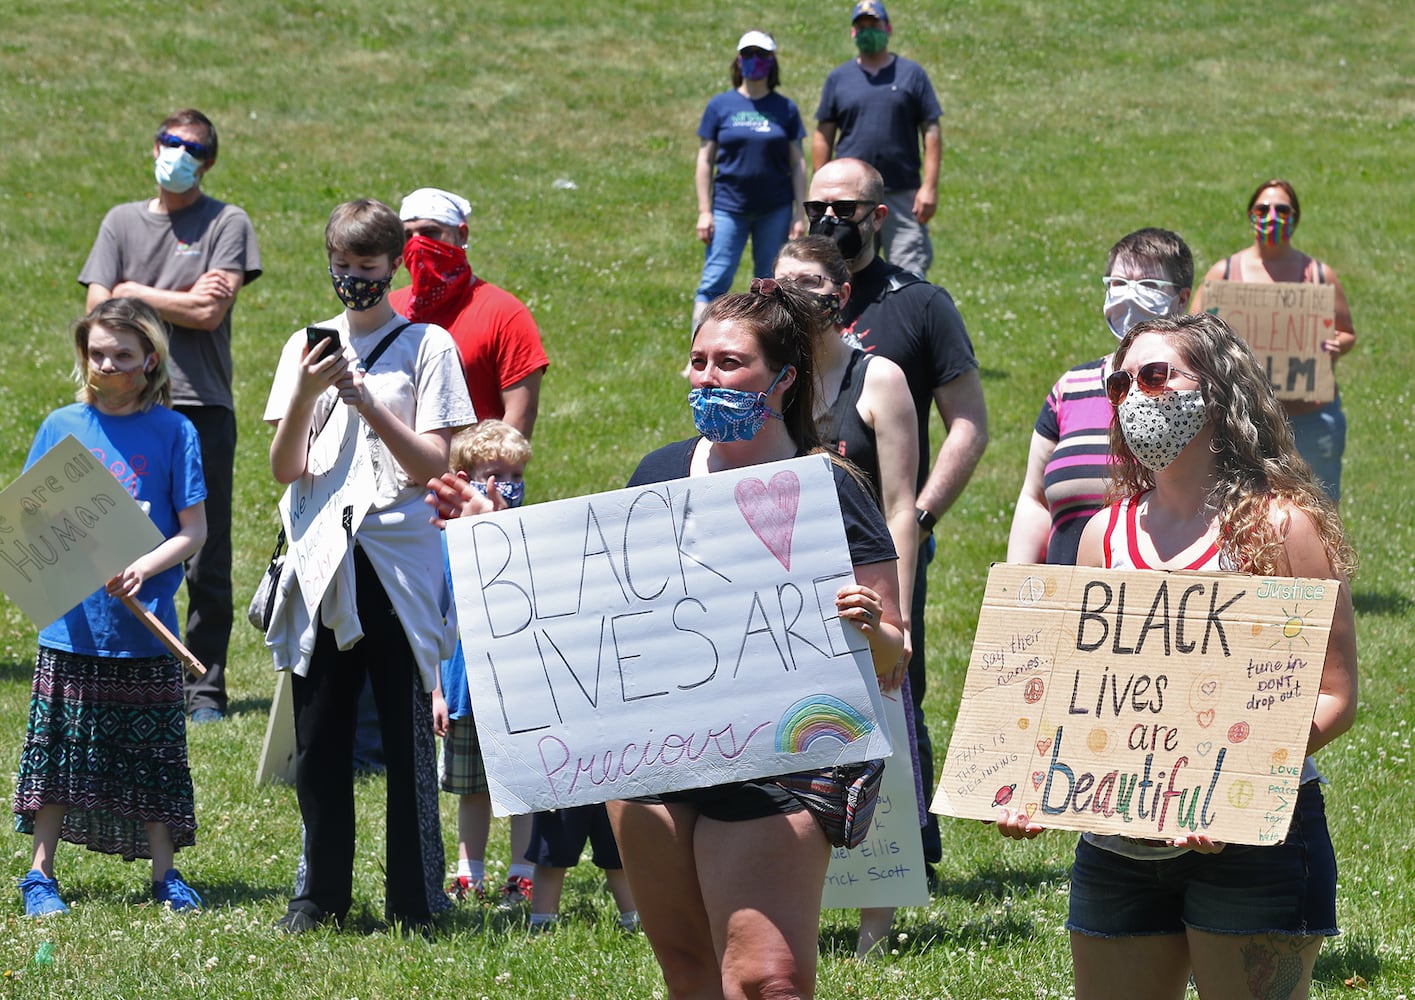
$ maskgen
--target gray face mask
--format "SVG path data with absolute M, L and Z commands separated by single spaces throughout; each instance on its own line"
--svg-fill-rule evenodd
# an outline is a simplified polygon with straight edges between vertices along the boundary
M 1108 326 L 1117 339 L 1123 338 L 1130 328 L 1141 321 L 1169 316 L 1179 312 L 1178 290 L 1154 289 L 1132 283 L 1128 285 L 1107 287 L 1104 312 Z

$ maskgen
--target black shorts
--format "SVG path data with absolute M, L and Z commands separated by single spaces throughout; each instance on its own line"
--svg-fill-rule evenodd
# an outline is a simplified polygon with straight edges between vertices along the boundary
M 778 815 L 786 815 L 802 811 L 806 808 L 795 796 L 769 778 L 729 783 L 705 788 L 689 789 L 633 798 L 632 801 L 650 804 L 688 803 L 696 806 L 700 816 L 722 822 L 742 822 Z
M 619 869 L 623 867 L 605 806 L 602 802 L 533 814 L 533 829 L 525 859 L 539 865 L 556 868 L 572 868 L 579 862 L 587 841 L 591 845 L 593 864 L 602 869 Z

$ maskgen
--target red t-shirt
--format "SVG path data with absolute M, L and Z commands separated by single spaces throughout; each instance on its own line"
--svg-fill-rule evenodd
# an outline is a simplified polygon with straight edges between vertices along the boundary
M 465 295 L 441 304 L 434 314 L 422 317 L 422 321 L 440 325 L 449 330 L 458 348 L 467 384 L 478 420 L 503 418 L 505 412 L 501 391 L 549 365 L 536 323 L 526 306 L 511 293 L 476 277 Z M 391 292 L 390 303 L 397 312 L 407 316 L 412 288 L 408 286 Z

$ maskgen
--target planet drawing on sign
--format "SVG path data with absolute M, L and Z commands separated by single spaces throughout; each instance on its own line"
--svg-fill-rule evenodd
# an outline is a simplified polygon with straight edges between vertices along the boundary
M 1011 801 L 1017 785 L 1014 783 L 1009 785 L 1000 787 L 997 791 L 992 804 L 994 807 L 1004 805 Z
M 818 740 L 829 739 L 847 745 L 869 734 L 874 728 L 873 724 L 851 705 L 832 695 L 822 693 L 805 697 L 792 704 L 783 714 L 777 726 L 775 744 L 777 751 L 795 754 L 809 750 Z

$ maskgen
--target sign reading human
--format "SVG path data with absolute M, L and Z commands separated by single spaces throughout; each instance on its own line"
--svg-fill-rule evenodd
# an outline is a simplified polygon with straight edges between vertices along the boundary
M 1335 399 L 1336 387 L 1332 358 L 1320 345 L 1335 337 L 1335 293 L 1333 285 L 1316 283 L 1258 283 L 1210 281 L 1202 286 L 1205 310 L 1219 316 L 1242 337 L 1264 365 L 1273 390 L 1279 399 L 1326 403 Z
M 989 575 L 960 707 L 932 809 L 953 816 L 995 820 L 999 805 L 1022 811 L 1044 826 L 1165 840 L 1196 832 L 1228 843 L 1271 844 L 1285 837 L 1296 798 L 1339 588 L 1335 581 L 1189 572 L 1128 571 L 1073 567 L 996 564 Z
M 163 535 L 123 484 L 73 435 L 58 442 L 0 494 L 0 587 L 41 630 L 72 609 L 124 568 L 162 542 Z
M 447 523 L 447 542 L 469 685 L 495 812 L 516 814 L 887 757 L 890 746 L 867 642 L 836 615 L 835 593 L 854 579 L 829 458 L 816 456 L 531 506 Z

